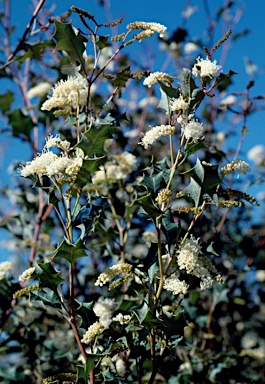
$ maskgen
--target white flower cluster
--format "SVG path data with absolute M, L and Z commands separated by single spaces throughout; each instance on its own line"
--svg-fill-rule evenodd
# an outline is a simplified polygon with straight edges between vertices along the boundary
M 154 84 L 158 82 L 156 81 L 164 82 L 168 85 L 170 86 L 173 82 L 174 81 L 172 77 L 166 73 L 160 72 L 153 72 L 155 73 L 151 73 L 144 81 L 143 84 L 148 86 L 149 88 Z
M 215 59 L 213 62 L 207 58 L 206 60 L 203 59 L 199 57 L 196 59 L 197 63 L 193 66 L 192 71 L 192 73 L 195 77 L 200 76 L 203 78 L 208 77 L 212 78 L 216 77 L 220 74 L 222 66 L 216 65 L 217 61 Z
M 30 267 L 32 268 L 29 268 L 22 273 L 19 277 L 19 281 L 26 282 L 28 282 L 31 278 L 31 277 L 35 270 L 35 267 Z
M 221 174 L 224 176 L 234 171 L 235 171 L 239 174 L 248 174 L 246 173 L 250 172 L 250 168 L 249 164 L 244 161 L 239 159 L 236 159 L 234 160 L 221 169 Z
M 249 160 L 253 161 L 256 165 L 260 166 L 264 164 L 265 162 L 265 146 L 260 144 L 253 147 L 248 151 L 247 156 Z
M 94 304 L 93 309 L 94 313 L 99 317 L 99 322 L 103 325 L 105 329 L 108 328 L 112 320 L 111 318 L 116 306 L 116 303 L 114 299 L 100 297 L 96 303 Z
M 177 99 L 173 98 L 170 101 L 171 110 L 174 112 L 179 111 L 181 111 L 180 110 L 184 112 L 185 111 L 189 108 L 189 102 L 188 102 L 184 99 L 182 95 L 180 95 Z
M 166 136 L 173 133 L 175 129 L 176 128 L 170 125 L 162 125 L 160 126 L 156 126 L 151 129 L 147 132 L 145 134 L 142 138 L 139 144 L 144 146 L 145 149 L 147 149 L 150 144 L 154 144 L 152 143 L 160 137 L 165 136 Z
M 148 30 L 159 33 L 159 37 L 163 37 L 167 29 L 168 28 L 159 23 L 151 22 L 133 22 L 133 23 L 128 24 L 126 28 L 130 30 L 140 29 L 144 30 Z
M 48 149 L 54 147 L 58 147 L 62 149 L 62 150 L 66 152 L 70 147 L 71 143 L 66 140 L 62 140 L 59 135 L 53 136 L 54 135 L 49 135 L 49 136 L 45 138 L 46 142 L 44 147 Z
M 130 323 L 132 316 L 130 315 L 124 315 L 121 313 L 119 313 L 119 314 L 114 317 L 113 317 L 112 321 L 115 321 L 120 323 L 121 325 L 128 324 Z
M 68 76 L 68 80 L 60 80 L 52 89 L 53 93 L 51 97 L 48 96 L 48 99 L 42 104 L 41 110 L 45 110 L 49 111 L 53 109 L 57 108 L 61 109 L 61 114 L 70 114 L 71 108 L 75 110 L 79 107 L 86 105 L 88 95 L 88 91 L 87 84 L 85 78 L 80 75 L 78 76 Z
M 51 177 L 57 174 L 64 174 L 70 176 L 75 176 L 78 172 L 83 163 L 83 151 L 78 148 L 75 151 L 75 157 L 70 157 L 65 153 L 62 152 L 60 156 L 57 155 L 49 150 L 49 148 L 57 146 L 65 151 L 69 150 L 70 144 L 68 141 L 62 141 L 59 136 L 54 137 L 50 136 L 46 139 L 46 143 L 42 153 L 37 155 L 31 162 L 27 162 L 20 170 L 21 176 L 26 177 L 32 174 L 46 175 Z
M 93 339 L 104 331 L 104 326 L 99 322 L 95 322 L 90 326 L 84 335 L 81 341 L 81 342 L 86 344 L 90 344 Z
M 34 98 L 35 97 L 41 97 L 39 98 L 46 96 L 49 91 L 51 88 L 51 84 L 47 82 L 43 82 L 31 88 L 27 93 L 27 97 L 30 99 Z
M 203 124 L 198 122 L 199 121 L 192 120 L 186 124 L 183 124 L 182 127 L 182 132 L 183 132 L 185 137 L 187 140 L 192 139 L 195 144 L 198 140 L 203 138 L 204 129 Z
M 112 281 L 114 278 L 123 273 L 129 274 L 128 273 L 131 271 L 132 267 L 133 266 L 127 263 L 123 263 L 121 264 L 113 265 L 113 266 L 109 268 L 104 272 L 100 274 L 96 282 L 95 281 L 95 286 L 102 286 L 108 282 Z
M 189 240 L 188 238 L 182 247 L 178 252 L 177 256 L 177 260 L 180 271 L 181 270 L 185 269 L 187 273 L 197 277 L 201 279 L 200 285 L 201 291 L 207 288 L 211 288 L 214 280 L 211 275 L 208 269 L 203 265 L 206 264 L 212 272 L 215 272 L 215 269 L 208 259 L 205 261 L 203 257 L 198 257 L 201 250 L 201 247 L 199 243 L 199 239 L 196 240 L 192 235 Z
M 179 280 L 177 276 L 173 275 L 172 275 L 164 281 L 164 289 L 169 290 L 167 291 L 172 291 L 174 295 L 180 295 L 180 297 L 183 297 L 188 291 L 189 285 L 184 281 Z
M 108 161 L 110 162 L 105 163 L 104 167 L 100 167 L 100 170 L 95 173 L 92 179 L 92 184 L 100 184 L 106 182 L 114 182 L 119 180 L 123 180 L 136 168 L 137 158 L 133 155 L 125 151 L 123 153 L 113 156 L 113 161 Z M 114 163 L 117 162 L 118 164 Z
M 9 261 L 5 261 L 0 263 L 0 280 L 6 277 L 7 274 L 11 272 L 12 267 L 12 263 Z

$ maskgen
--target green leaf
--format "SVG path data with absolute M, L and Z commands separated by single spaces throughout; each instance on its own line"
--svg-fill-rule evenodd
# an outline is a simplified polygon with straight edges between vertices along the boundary
M 19 136 L 23 138 L 29 138 L 31 130 L 33 129 L 35 125 L 30 117 L 24 113 L 21 109 L 16 109 L 9 114 L 8 115 L 8 123 L 12 128 L 13 137 L 14 136 Z
M 161 215 L 163 212 L 155 206 L 155 205 L 152 199 L 151 198 L 151 194 L 146 195 L 134 201 L 132 205 L 133 205 L 137 204 L 141 206 L 146 214 L 154 221 L 155 221 L 157 217 Z
M 110 44 L 108 40 L 109 38 L 109 36 L 97 36 L 97 40 L 96 43 L 100 51 L 101 50 L 105 48 L 110 46 Z
M 92 310 L 93 305 L 94 303 L 93 302 L 89 303 L 82 303 L 76 300 L 76 301 L 79 305 L 79 306 L 76 310 L 76 314 L 81 317 L 81 322 L 80 327 L 86 329 L 89 327 L 94 320 L 94 313 Z
M 149 307 L 147 303 L 145 302 L 144 302 L 142 307 L 141 308 L 134 311 L 135 314 L 138 319 L 138 320 L 141 325 L 142 323 L 145 319 L 149 310 Z
M 174 222 L 173 216 L 171 210 L 167 210 L 163 216 L 162 221 L 162 230 L 166 236 L 167 242 L 169 246 L 170 247 L 172 243 L 176 243 L 177 238 L 180 230 L 180 228 L 179 224 Z
M 73 244 L 69 243 L 67 239 L 64 239 L 57 249 L 55 251 L 53 258 L 57 257 L 65 259 L 71 263 L 69 264 L 72 264 L 79 258 L 87 256 L 86 249 L 82 242 L 80 238 L 79 239 L 76 244 Z
M 127 67 L 123 69 L 119 72 L 117 74 L 115 78 L 112 82 L 115 87 L 119 87 L 120 88 L 125 87 L 127 82 L 130 77 L 130 66 Z
M 213 248 L 213 246 L 214 242 L 210 242 L 212 243 L 207 247 L 206 251 L 207 249 L 207 253 L 208 252 L 217 256 L 219 256 L 215 251 Z
M 179 96 L 179 89 L 167 86 L 161 82 L 159 80 L 158 82 L 160 86 L 161 97 L 160 101 L 158 105 L 158 108 L 164 109 L 170 116 L 171 113 L 171 108 L 170 103 L 171 99 L 180 97 Z
M 38 263 L 36 268 L 32 276 L 34 280 L 35 279 L 39 280 L 44 288 L 46 287 L 49 288 L 57 294 L 57 286 L 65 280 L 60 277 L 60 272 L 56 271 L 52 265 L 50 261 L 46 263 Z
M 82 380 L 83 379 L 85 380 L 84 383 L 88 383 L 89 377 L 89 373 L 92 371 L 95 366 L 95 361 L 104 355 L 98 354 L 88 354 L 86 361 L 85 366 L 77 366 L 77 380 Z M 80 382 L 81 383 L 83 381 L 80 381 Z
M 13 102 L 15 98 L 14 97 L 14 93 L 10 91 L 8 91 L 5 93 L 0 95 L 0 109 L 2 112 L 4 114 L 9 111 Z
M 163 172 L 161 172 L 155 175 L 147 176 L 146 175 L 140 183 L 140 185 L 142 185 L 146 187 L 149 193 L 149 191 L 151 191 L 155 194 L 162 188 L 166 186 L 163 176 Z
M 222 89 L 226 89 L 226 88 L 231 82 L 231 77 L 237 74 L 239 74 L 238 73 L 231 70 L 228 73 L 224 74 L 222 73 L 217 77 L 213 86 L 213 88 L 217 86 L 221 83 L 222 83 Z
M 181 93 L 184 98 L 189 100 L 192 98 L 192 94 L 193 90 L 198 89 L 192 77 L 191 71 L 187 69 L 184 69 L 177 78 L 180 80 L 181 86 Z
M 61 303 L 54 291 L 49 291 L 48 293 L 40 291 L 35 291 L 37 292 L 31 292 L 30 295 L 30 302 L 34 302 L 36 300 L 41 300 L 44 305 L 46 306 L 46 305 L 57 308 L 61 308 Z
M 213 166 L 206 164 L 202 164 L 198 158 L 195 167 L 184 173 L 190 176 L 190 184 L 185 188 L 183 192 L 194 200 L 195 206 L 197 207 L 201 204 L 202 200 L 208 200 L 213 199 L 215 202 L 216 198 L 215 192 L 216 190 L 216 186 L 221 184 L 221 180 L 218 173 L 218 165 Z
M 193 154 L 200 150 L 204 150 L 207 149 L 207 148 L 202 141 L 198 141 L 197 143 L 191 142 L 187 147 L 185 158 L 187 158 Z
M 80 239 L 83 240 L 84 236 L 88 234 L 90 231 L 94 231 L 97 219 L 102 218 L 104 214 L 102 206 L 94 205 L 89 203 L 85 205 L 84 205 L 80 211 L 78 213 L 73 222 L 73 225 L 79 228 L 82 232 Z
M 77 147 L 82 149 L 83 150 L 85 155 L 89 157 L 94 155 L 98 155 L 99 156 L 104 155 L 105 151 L 104 148 L 104 144 L 106 140 L 112 138 L 112 136 L 109 129 L 110 125 L 106 123 L 105 127 L 104 125 L 100 126 L 93 126 L 83 135 L 81 140 L 77 146 Z
M 34 59 L 41 59 L 44 53 L 44 51 L 47 47 L 52 48 L 56 47 L 53 41 L 53 40 L 48 40 L 43 42 L 35 44 L 27 43 L 25 47 L 24 45 L 24 49 L 26 49 L 26 53 L 22 55 L 15 58 L 14 59 L 13 61 L 18 61 L 21 63 L 22 63 L 27 59 L 29 58 Z
M 85 62 L 83 56 L 85 49 L 85 44 L 88 40 L 79 33 L 76 35 L 73 29 L 71 23 L 62 23 L 58 21 L 55 21 L 55 31 L 54 36 L 57 42 L 55 49 L 59 51 L 65 51 L 69 56 L 70 62 L 74 65 L 81 65 L 82 69 L 86 72 L 85 66 Z
M 82 165 L 77 174 L 76 178 L 76 182 L 81 188 L 85 185 L 91 182 L 91 174 L 99 169 L 99 166 L 104 164 L 106 160 L 106 156 L 103 156 L 98 158 L 92 159 L 84 159 Z

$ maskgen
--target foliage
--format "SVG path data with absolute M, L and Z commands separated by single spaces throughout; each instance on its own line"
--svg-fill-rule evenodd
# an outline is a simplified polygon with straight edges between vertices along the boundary
M 249 94 L 250 84 L 234 109 L 221 108 L 220 98 L 229 93 L 235 71 L 222 72 L 212 56 L 226 44 L 230 30 L 212 47 L 198 46 L 205 58 L 197 61 L 183 55 L 183 44 L 188 32 L 178 30 L 168 39 L 162 25 L 154 23 L 130 23 L 124 33 L 109 38 L 104 32 L 120 24 L 121 20 L 100 24 L 92 14 L 73 6 L 65 16 L 49 19 L 44 32 L 41 28 L 30 35 L 24 34 L 24 41 L 2 63 L 1 76 L 17 83 L 17 74 L 27 70 L 27 88 L 20 87 L 24 105 L 18 108 L 13 106 L 16 94 L 9 90 L 0 96 L 0 110 L 7 116 L 5 132 L 30 144 L 33 159 L 17 166 L 16 189 L 1 191 L 16 203 L 16 213 L 2 221 L 2 226 L 28 256 L 28 268 L 18 279 L 5 262 L 0 264 L 1 323 L 1 344 L 0 377 L 3 383 L 160 383 L 260 383 L 264 376 L 263 366 L 265 341 L 262 315 L 265 309 L 260 304 L 264 291 L 259 282 L 264 280 L 264 257 L 262 227 L 251 225 L 251 205 L 259 205 L 256 199 L 244 192 L 244 180 L 251 181 L 248 164 L 238 158 L 240 147 L 231 162 L 216 132 L 215 123 L 241 115 L 243 128 L 253 107 Z M 152 38 L 156 31 L 166 47 L 176 39 L 182 68 L 178 68 L 178 60 L 171 58 L 173 76 L 137 66 L 128 53 L 119 54 L 131 45 L 138 49 L 139 40 Z M 139 102 L 135 110 L 124 110 L 123 105 L 129 101 L 125 91 L 136 90 L 139 95 L 144 93 L 142 81 L 151 88 L 144 107 Z M 47 98 L 47 80 L 42 74 L 53 76 L 55 71 L 58 81 Z M 73 25 L 69 18 L 72 13 L 79 16 L 80 24 Z M 151 98 L 157 98 L 156 109 L 149 103 Z M 149 125 L 150 129 L 141 136 L 141 130 Z M 241 146 L 246 133 L 242 128 Z M 160 89 L 160 101 L 155 90 Z M 224 11 L 221 7 L 217 21 Z M 43 9 L 41 17 L 48 17 Z M 38 20 L 38 11 L 33 18 Z

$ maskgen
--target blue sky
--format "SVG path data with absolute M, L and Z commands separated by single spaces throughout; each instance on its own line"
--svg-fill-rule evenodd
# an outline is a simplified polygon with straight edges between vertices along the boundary
M 55 16 L 63 13 L 73 5 L 84 9 L 94 14 L 96 19 L 101 22 L 109 21 L 119 17 L 123 17 L 123 23 L 119 32 L 122 32 L 127 24 L 134 21 L 151 21 L 158 22 L 167 26 L 169 35 L 177 28 L 183 26 L 183 17 L 182 13 L 187 3 L 194 8 L 194 13 L 187 21 L 185 26 L 189 32 L 189 38 L 199 38 L 205 41 L 206 37 L 203 33 L 209 24 L 205 12 L 205 1 L 201 0 L 163 0 L 110 0 L 106 2 L 110 7 L 101 8 L 96 0 L 56 1 L 46 0 L 47 6 L 56 5 Z M 225 61 L 224 68 L 225 73 L 232 69 L 239 73 L 234 79 L 233 91 L 238 92 L 242 91 L 251 78 L 246 72 L 244 60 L 248 58 L 254 62 L 258 69 L 255 75 L 255 85 L 251 90 L 251 96 L 265 94 L 265 57 L 264 53 L 265 41 L 265 24 L 264 20 L 265 8 L 265 1 L 239 0 L 235 2 L 242 6 L 242 14 L 238 11 L 233 13 L 238 21 L 233 30 L 233 36 L 247 28 L 251 32 L 243 38 L 232 44 Z M 29 152 L 26 144 L 21 145 L 18 141 L 1 134 L 0 139 L 0 168 L 2 176 L 2 184 L 10 183 L 7 171 L 8 165 L 14 160 L 24 161 L 29 160 L 28 156 Z M 265 115 L 263 111 L 252 115 L 248 121 L 249 134 L 245 140 L 242 150 L 242 159 L 249 149 L 258 144 L 265 144 Z M 17 8 L 18 4 L 17 0 L 11 0 L 11 23 L 17 28 L 13 38 L 14 47 L 31 16 L 30 6 L 31 2 L 27 0 L 27 6 Z M 208 0 L 210 16 L 215 15 L 215 10 L 220 8 L 225 0 Z M 213 41 L 217 41 L 231 24 L 227 19 L 224 26 L 218 24 Z M 154 71 L 160 71 L 161 64 L 158 59 L 155 63 L 155 67 L 150 69 Z M 10 86 L 1 80 L 1 94 Z M 158 42 L 154 38 L 152 49 L 156 52 L 158 48 Z M 256 196 L 258 191 L 252 188 L 248 192 Z M 214 58 L 220 60 L 219 50 Z M 231 145 L 237 145 L 238 135 L 235 140 Z

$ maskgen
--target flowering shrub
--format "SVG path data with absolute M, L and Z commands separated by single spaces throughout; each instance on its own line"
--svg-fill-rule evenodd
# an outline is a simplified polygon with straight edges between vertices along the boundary
M 54 19 L 54 41 L 46 42 L 46 49 L 55 49 L 59 78 L 66 61 L 72 74 L 54 83 L 33 84 L 27 92 L 28 115 L 20 115 L 22 123 L 33 127 L 28 131 L 19 130 L 33 145 L 33 159 L 17 167 L 21 191 L 34 187 L 34 204 L 26 197 L 28 214 L 23 221 L 28 223 L 34 217 L 34 224 L 27 241 L 23 236 L 24 248 L 30 248 L 29 266 L 18 278 L 10 277 L 12 265 L 8 260 L 0 264 L 1 292 L 9 292 L 2 304 L 4 349 L 9 353 L 18 352 L 21 360 L 14 372 L 6 362 L 0 373 L 3 382 L 62 383 L 145 383 L 219 383 L 224 382 L 232 367 L 238 365 L 236 348 L 229 350 L 225 336 L 215 329 L 213 313 L 218 306 L 228 307 L 230 283 L 227 246 L 229 231 L 220 238 L 230 208 L 243 209 L 244 204 L 259 205 L 256 199 L 233 186 L 237 176 L 251 172 L 249 164 L 235 156 L 229 163 L 225 154 L 210 142 L 209 120 L 200 116 L 200 107 L 208 108 L 207 100 L 219 93 L 222 85 L 226 88 L 235 72 L 226 72 L 212 57 L 230 35 L 230 30 L 212 47 L 204 48 L 205 59 L 198 56 L 189 68 L 184 68 L 177 74 L 141 71 L 133 72 L 130 66 L 118 61 L 120 50 L 156 34 L 165 39 L 167 28 L 159 23 L 137 22 L 129 24 L 126 32 L 111 38 L 101 35 L 103 29 L 117 26 L 122 20 L 99 24 L 90 13 L 73 6 L 70 10 L 81 18 L 82 28 L 78 30 L 64 20 Z M 121 112 L 121 98 L 125 87 L 140 82 L 154 95 L 158 86 L 162 95 L 156 111 L 145 109 L 150 115 L 145 122 L 143 135 L 139 128 L 136 135 L 133 129 L 141 123 L 137 116 L 132 121 Z M 98 61 L 114 42 L 116 49 L 103 64 Z M 256 380 L 261 377 L 261 364 L 256 362 Z M 40 105 L 30 105 L 30 99 L 40 97 Z M 252 358 L 245 347 L 240 355 Z M 15 55 L 2 67 L 7 69 Z M 243 378 L 231 377 L 231 384 Z M 45 131 L 45 140 L 40 134 L 41 126 Z

